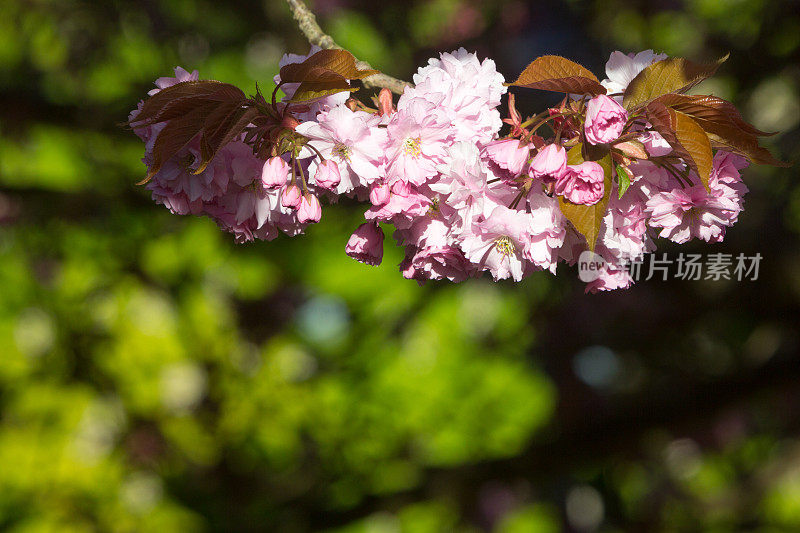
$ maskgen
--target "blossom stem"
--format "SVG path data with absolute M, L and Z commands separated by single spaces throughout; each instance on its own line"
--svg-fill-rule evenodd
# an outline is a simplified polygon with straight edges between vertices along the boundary
M 285 0 L 288 5 L 299 28 L 309 42 L 325 49 L 344 49 L 334 41 L 332 37 L 324 33 L 317 22 L 314 14 L 306 5 L 303 0 Z M 373 88 L 387 88 L 396 94 L 403 94 L 406 87 L 413 86 L 409 82 L 392 77 L 383 73 L 379 73 L 367 77 L 362 80 L 363 87 L 368 89 Z M 356 65 L 359 70 L 373 69 L 370 65 L 363 61 L 357 61 Z

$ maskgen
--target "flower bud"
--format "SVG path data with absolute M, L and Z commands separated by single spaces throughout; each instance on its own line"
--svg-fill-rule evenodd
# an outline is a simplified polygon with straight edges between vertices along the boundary
M 307 194 L 302 197 L 298 208 L 297 215 L 298 221 L 301 223 L 313 222 L 314 223 L 319 222 L 321 215 L 321 207 L 318 199 L 315 195 Z
M 392 94 L 390 90 L 386 88 L 382 88 L 378 96 L 378 114 L 382 116 L 391 115 L 395 111 L 393 103 L 393 98 Z
M 285 185 L 288 179 L 289 171 L 289 166 L 281 157 L 272 157 L 267 160 L 263 167 L 261 180 L 264 188 L 269 189 L 277 188 Z
M 623 130 L 627 120 L 627 113 L 624 108 L 611 98 L 605 95 L 598 95 L 591 99 L 587 105 L 586 112 L 586 119 L 584 127 L 586 139 L 590 144 L 606 144 L 618 139 Z
M 292 184 L 284 188 L 281 195 L 281 200 L 283 207 L 295 209 L 299 207 L 301 202 L 301 193 L 300 188 L 296 185 Z
M 339 184 L 341 180 L 339 167 L 337 163 L 331 160 L 325 160 L 320 162 L 314 177 L 316 185 L 329 190 L 334 190 Z
M 560 195 L 570 202 L 576 204 L 591 205 L 597 203 L 604 196 L 604 170 L 598 163 L 590 161 L 575 165 L 569 165 L 562 177 L 555 183 L 555 192 Z
M 533 159 L 530 165 L 529 172 L 530 176 L 541 180 L 546 183 L 558 180 L 564 173 L 567 167 L 567 159 L 566 150 L 561 146 L 554 144 L 550 144 L 541 149 Z
M 388 184 L 383 183 L 375 185 L 370 191 L 369 198 L 370 202 L 375 206 L 380 206 L 384 205 L 388 203 L 390 198 L 390 188 Z
M 382 230 L 376 223 L 368 222 L 359 226 L 351 236 L 346 246 L 346 253 L 351 257 L 363 263 L 375 266 L 381 264 L 383 253 L 383 245 L 384 235 Z
M 289 115 L 285 115 L 283 118 L 281 123 L 282 127 L 293 130 L 301 123 L 296 119 Z

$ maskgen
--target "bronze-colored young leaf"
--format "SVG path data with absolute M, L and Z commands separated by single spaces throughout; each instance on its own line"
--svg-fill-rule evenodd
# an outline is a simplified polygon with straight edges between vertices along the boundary
M 697 120 L 701 119 L 733 128 L 753 136 L 772 136 L 778 132 L 765 132 L 758 129 L 744 120 L 738 110 L 732 103 L 712 95 L 695 95 L 669 94 L 658 98 L 657 101 L 691 116 Z
M 543 90 L 566 93 L 595 95 L 606 94 L 606 90 L 593 73 L 581 65 L 559 56 L 547 55 L 538 58 L 529 64 L 514 82 L 505 85 L 538 89 Z
M 667 107 L 658 102 L 653 102 L 646 107 L 646 117 L 656 131 L 668 142 L 677 156 L 682 158 L 686 163 L 699 177 L 704 186 L 708 189 L 708 182 L 713 164 L 713 154 L 710 140 L 704 129 L 693 119 L 688 115 Z
M 642 142 L 635 140 L 631 140 L 615 144 L 614 143 L 613 147 L 629 158 L 638 159 L 648 159 L 649 155 L 646 150 Z
M 294 63 L 286 65 L 280 69 L 279 75 L 282 82 L 287 83 L 301 83 L 307 81 L 332 81 L 328 73 L 333 73 L 344 79 L 360 79 L 379 73 L 379 71 L 367 69 L 360 70 L 356 64 L 355 58 L 350 52 L 339 49 L 324 49 L 314 54 L 301 63 Z
M 722 148 L 739 154 L 747 158 L 754 163 L 785 167 L 790 165 L 773 157 L 767 149 L 760 146 L 758 136 L 768 136 L 773 134 L 759 130 L 745 121 L 733 104 L 717 97 L 708 95 L 700 95 L 694 96 L 688 95 L 670 94 L 659 98 L 652 104 L 661 103 L 677 111 L 685 113 L 693 118 L 698 125 L 707 132 L 713 148 Z
M 703 80 L 713 75 L 724 61 L 728 58 L 728 54 L 713 64 L 700 64 L 681 58 L 670 58 L 656 62 L 642 70 L 629 84 L 624 93 L 623 104 L 626 109 L 632 109 L 644 105 L 660 96 L 671 93 L 680 93 L 684 92 Z
M 182 117 L 174 119 L 168 122 L 158 135 L 155 141 L 153 149 L 153 159 L 147 177 L 138 184 L 147 183 L 157 174 L 165 162 L 175 156 L 178 152 L 189 144 L 202 130 L 206 119 L 213 111 L 212 105 L 196 108 Z
M 199 166 L 193 173 L 198 174 L 203 172 L 221 148 L 236 139 L 258 114 L 258 110 L 252 107 L 246 107 L 232 103 L 217 107 L 206 119 L 201 140 L 201 160 Z
M 139 126 L 161 122 L 184 115 L 196 108 L 212 102 L 235 101 L 244 101 L 246 97 L 242 91 L 233 85 L 211 80 L 182 82 L 164 89 L 146 99 L 140 112 L 130 121 L 131 125 Z
M 609 154 L 596 162 L 603 168 L 605 176 L 604 183 L 604 196 L 600 201 L 592 205 L 573 204 L 559 195 L 558 199 L 560 208 L 565 217 L 570 221 L 578 232 L 586 239 L 589 249 L 594 251 L 602 222 L 607 210 L 611 190 L 613 186 L 611 174 L 612 162 L 611 155 Z M 579 144 L 569 150 L 568 155 L 568 163 L 572 165 L 583 163 L 582 146 Z
M 357 91 L 358 87 L 351 87 L 345 78 L 335 81 L 308 81 L 302 82 L 295 92 L 291 99 L 292 102 L 300 102 L 307 101 L 345 91 Z
M 752 136 L 748 136 L 739 131 L 727 129 L 719 125 L 698 120 L 697 122 L 706 130 L 714 148 L 719 148 L 739 154 L 756 164 L 762 164 L 780 167 L 790 167 L 791 163 L 784 162 L 777 159 L 765 148 L 759 145 L 757 137 Z

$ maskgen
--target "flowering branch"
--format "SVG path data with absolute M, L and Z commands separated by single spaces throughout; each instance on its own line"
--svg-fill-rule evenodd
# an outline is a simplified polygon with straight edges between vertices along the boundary
M 317 22 L 315 16 L 302 0 L 286 0 L 301 31 L 310 43 L 325 49 L 343 49 L 335 42 L 332 37 L 324 33 Z M 394 93 L 400 95 L 407 86 L 412 86 L 409 82 L 392 77 L 383 73 L 378 73 L 363 79 L 362 83 L 365 88 L 388 88 Z M 361 70 L 369 70 L 373 68 L 366 62 L 357 61 L 356 65 Z
M 635 55 L 612 53 L 602 82 L 585 67 L 559 56 L 543 56 L 533 61 L 514 82 L 506 83 L 493 62 L 461 49 L 432 58 L 415 76 L 416 86 L 390 78 L 360 62 L 323 33 L 302 0 L 287 0 L 304 34 L 315 46 L 307 56 L 284 56 L 276 80 L 285 97 L 267 99 L 259 92 L 248 98 L 239 88 L 178 69 L 173 77 L 156 80 L 157 89 L 131 113 L 129 124 L 146 143 L 147 186 L 156 201 L 178 214 L 208 215 L 240 242 L 275 239 L 280 231 L 293 237 L 321 219 L 321 201 L 353 196 L 367 203 L 364 222 L 349 239 L 344 251 L 361 262 L 377 266 L 382 260 L 384 236 L 380 223 L 394 225 L 393 238 L 406 249 L 400 272 L 409 279 L 463 281 L 488 271 L 493 278 L 520 281 L 538 269 L 556 272 L 557 263 L 580 263 L 579 272 L 589 291 L 621 289 L 634 283 L 628 267 L 656 248 L 656 236 L 683 243 L 695 238 L 718 243 L 738 218 L 747 189 L 739 172 L 750 162 L 785 166 L 759 144 L 759 137 L 771 135 L 746 122 L 733 104 L 711 95 L 686 95 L 686 90 L 714 73 L 721 62 L 702 64 L 645 51 Z M 561 104 L 524 119 L 508 96 L 509 117 L 503 120 L 498 109 L 508 86 L 565 93 Z M 350 97 L 355 79 L 366 80 L 366 87 L 383 87 L 371 106 Z M 395 106 L 389 86 L 402 93 Z M 501 136 L 502 123 L 510 124 L 511 132 Z

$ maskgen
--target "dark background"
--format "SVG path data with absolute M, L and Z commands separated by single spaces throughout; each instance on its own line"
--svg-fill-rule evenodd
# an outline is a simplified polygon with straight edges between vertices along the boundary
M 364 209 L 350 202 L 325 208 L 322 222 L 300 237 L 239 246 L 206 219 L 172 216 L 134 185 L 144 174 L 141 142 L 118 125 L 156 79 L 178 65 L 253 92 L 256 81 L 268 91 L 281 54 L 308 50 L 282 1 L 147 0 L 138 1 L 4 0 L 0 5 L 0 531 L 338 531 L 357 532 L 671 530 L 800 530 L 800 247 L 800 188 L 796 169 L 749 168 L 745 210 L 723 244 L 658 245 L 673 258 L 682 252 L 763 255 L 757 281 L 642 281 L 630 290 L 586 296 L 575 272 L 562 265 L 557 278 L 541 272 L 518 284 L 476 280 L 458 285 L 407 282 L 396 270 L 402 254 L 387 239 L 385 263 L 376 269 L 351 261 L 342 250 Z M 380 69 L 405 79 L 430 56 L 462 46 L 494 59 L 508 80 L 536 56 L 552 52 L 580 61 L 601 77 L 609 52 L 647 49 L 705 61 L 732 52 L 715 79 L 697 89 L 732 100 L 761 129 L 782 131 L 766 143 L 780 158 L 797 161 L 800 150 L 800 3 L 754 0 L 484 2 L 459 0 L 376 2 L 314 1 L 321 25 L 342 45 Z M 521 91 L 517 99 L 523 112 L 536 113 L 556 97 Z

